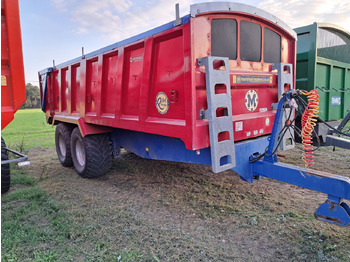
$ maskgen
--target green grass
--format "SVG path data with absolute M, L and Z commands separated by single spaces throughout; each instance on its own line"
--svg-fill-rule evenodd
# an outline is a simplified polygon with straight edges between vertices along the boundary
M 1 261 L 92 261 L 138 261 L 145 256 L 139 251 L 134 249 L 126 250 L 114 250 L 102 239 L 96 239 L 92 233 L 94 230 L 87 224 L 80 223 L 70 214 L 66 212 L 65 203 L 58 203 L 51 198 L 44 190 L 38 187 L 39 181 L 34 178 L 29 176 L 23 171 L 17 168 L 12 169 L 13 187 L 11 191 L 2 197 L 1 214 Z
M 5 140 L 7 147 L 20 151 L 28 150 L 28 149 L 36 147 L 53 147 L 55 143 L 55 137 L 54 135 L 55 129 L 46 123 L 45 114 L 39 109 L 26 109 L 17 111 L 14 120 L 3 130 L 1 135 Z
M 17 189 L 2 197 L 1 215 L 2 261 L 55 261 L 59 256 L 58 250 L 60 245 L 70 240 L 70 233 L 73 226 L 66 218 L 66 214 L 61 209 L 59 205 L 50 199 L 45 191 L 36 186 L 36 181 L 18 170 L 14 169 L 12 176 L 16 177 L 14 185 L 22 186 Z

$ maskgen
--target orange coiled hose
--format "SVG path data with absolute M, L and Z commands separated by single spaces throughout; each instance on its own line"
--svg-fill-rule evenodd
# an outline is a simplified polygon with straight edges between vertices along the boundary
M 314 164 L 313 155 L 313 150 L 312 135 L 314 128 L 316 124 L 319 111 L 319 94 L 315 89 L 310 91 L 301 91 L 301 94 L 306 95 L 308 99 L 308 104 L 302 116 L 301 122 L 302 126 L 302 130 L 301 134 L 303 146 L 303 158 L 306 168 L 308 168 Z

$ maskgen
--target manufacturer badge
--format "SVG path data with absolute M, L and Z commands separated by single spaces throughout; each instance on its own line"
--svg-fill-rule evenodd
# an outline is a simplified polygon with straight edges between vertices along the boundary
M 256 110 L 258 105 L 258 96 L 257 92 L 253 89 L 249 89 L 245 96 L 245 105 L 248 111 L 252 112 Z
M 1 75 L 1 86 L 7 86 L 7 80 L 5 75 Z
M 130 63 L 134 62 L 138 62 L 143 61 L 143 55 L 139 55 L 141 56 L 130 57 Z
M 167 95 L 163 92 L 159 92 L 156 97 L 156 101 L 155 102 L 157 110 L 160 114 L 166 114 L 169 108 L 169 101 Z
M 331 99 L 331 105 L 341 105 L 341 97 L 339 96 L 332 96 Z

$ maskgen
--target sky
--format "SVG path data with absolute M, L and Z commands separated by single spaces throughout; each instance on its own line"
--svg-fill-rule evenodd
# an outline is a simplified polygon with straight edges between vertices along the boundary
M 25 75 L 26 82 L 38 86 L 38 71 L 53 66 L 53 59 L 57 65 L 82 55 L 82 46 L 86 54 L 106 46 L 169 22 L 175 20 L 175 4 L 180 3 L 180 17 L 189 14 L 191 4 L 203 2 L 219 2 L 204 0 L 19 0 Z M 332 23 L 342 27 L 350 32 L 350 0 L 253 0 L 239 1 L 234 1 L 254 6 L 264 10 L 278 17 L 292 28 L 308 25 L 314 22 Z

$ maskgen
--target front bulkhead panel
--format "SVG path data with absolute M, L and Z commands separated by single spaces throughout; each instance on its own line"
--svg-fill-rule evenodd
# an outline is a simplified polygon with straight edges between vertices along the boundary
M 193 147 L 199 149 L 209 146 L 208 121 L 200 119 L 200 111 L 207 108 L 207 102 L 205 82 L 205 66 L 198 66 L 197 59 L 207 56 L 229 57 L 230 80 L 232 101 L 232 109 L 234 136 L 234 141 L 240 141 L 264 135 L 271 133 L 274 120 L 275 112 L 272 108 L 272 104 L 278 102 L 278 94 L 277 71 L 272 69 L 273 63 L 292 63 L 295 70 L 295 39 L 279 27 L 258 17 L 231 13 L 207 13 L 191 18 L 192 44 L 192 62 L 195 68 L 192 73 L 192 89 L 194 90 L 195 104 L 194 142 Z M 220 89 L 225 87 L 217 86 L 216 92 L 220 94 Z

